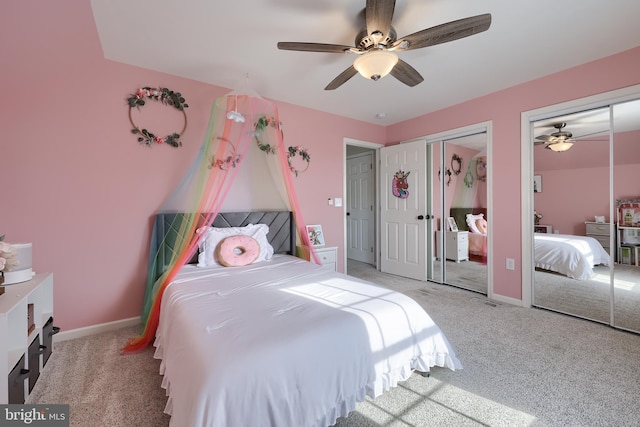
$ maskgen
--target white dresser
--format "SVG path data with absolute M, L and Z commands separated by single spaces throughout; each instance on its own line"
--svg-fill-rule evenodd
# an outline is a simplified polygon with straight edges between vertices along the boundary
M 59 329 L 53 326 L 53 273 L 42 273 L 34 276 L 31 280 L 16 284 L 5 286 L 5 292 L 0 298 L 0 404 L 23 404 L 26 397 L 32 389 L 44 365 L 48 360 L 52 350 L 52 337 Z
M 469 260 L 469 250 L 468 231 L 459 231 L 455 232 L 451 231 L 446 231 L 445 242 L 445 249 L 446 259 L 458 262 L 465 260 Z M 442 231 L 436 231 L 436 244 L 437 258 L 441 260 L 440 247 L 440 241 L 442 241 Z
M 610 254 L 610 238 L 611 234 L 610 229 L 610 223 L 585 222 L 586 226 L 586 235 L 595 239 L 599 241 L 603 248 Z

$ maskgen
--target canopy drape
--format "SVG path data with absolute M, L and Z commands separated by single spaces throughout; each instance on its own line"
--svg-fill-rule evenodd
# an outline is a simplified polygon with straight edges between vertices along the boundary
M 235 180 L 249 154 L 268 163 L 269 174 L 272 182 L 261 180 L 249 184 L 259 187 L 272 186 L 281 197 L 283 207 L 293 212 L 299 244 L 313 262 L 320 263 L 309 240 L 295 192 L 293 179 L 298 173 L 293 164 L 296 154 L 302 157 L 302 148 L 298 146 L 285 146 L 282 127 L 275 104 L 258 96 L 232 92 L 213 101 L 208 126 L 198 155 L 183 178 L 161 208 L 160 212 L 183 212 L 168 227 L 174 231 L 161 236 L 157 235 L 155 226 L 151 237 L 147 279 L 141 317 L 143 324 L 142 332 L 128 341 L 122 350 L 123 354 L 140 351 L 153 342 L 158 324 L 162 295 L 181 267 L 191 259 L 198 249 L 200 234 L 196 232 L 197 228 L 210 226 L 229 195 Z M 263 206 L 254 206 L 257 210 Z

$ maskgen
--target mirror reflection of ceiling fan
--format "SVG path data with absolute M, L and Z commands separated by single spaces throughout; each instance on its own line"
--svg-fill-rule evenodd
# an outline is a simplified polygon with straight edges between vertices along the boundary
M 341 73 L 325 87 L 325 90 L 334 90 L 358 73 L 375 81 L 389 74 L 410 87 L 415 86 L 425 80 L 418 71 L 398 57 L 396 53 L 441 44 L 473 35 L 487 30 L 491 23 L 491 14 L 479 15 L 450 22 L 416 32 L 404 37 L 397 38 L 396 30 L 391 26 L 396 0 L 366 0 L 365 12 L 366 27 L 358 33 L 355 39 L 355 47 L 350 46 L 319 43 L 291 42 L 280 42 L 276 45 L 282 50 L 334 53 L 352 53 L 358 55 L 353 64 Z
M 564 122 L 552 124 L 556 131 L 548 135 L 540 135 L 535 138 L 534 145 L 543 145 L 548 149 L 558 152 L 563 152 L 569 150 L 577 140 L 604 133 L 609 131 L 601 131 L 595 132 L 578 137 L 574 137 L 572 133 L 566 130 L 563 130 L 567 124 Z

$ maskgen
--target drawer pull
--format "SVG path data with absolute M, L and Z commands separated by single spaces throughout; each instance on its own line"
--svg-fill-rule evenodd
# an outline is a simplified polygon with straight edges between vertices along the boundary
M 14 382 L 17 383 L 23 381 L 29 377 L 30 371 L 27 369 L 22 369 L 21 368 L 20 373 L 16 378 Z

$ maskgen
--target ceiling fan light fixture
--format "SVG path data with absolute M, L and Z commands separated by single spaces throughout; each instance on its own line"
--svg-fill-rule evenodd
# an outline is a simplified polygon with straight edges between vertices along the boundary
M 573 142 L 565 141 L 562 141 L 548 145 L 548 148 L 556 152 L 563 152 L 568 150 L 573 146 Z
M 384 50 L 375 50 L 365 53 L 355 59 L 353 66 L 363 77 L 376 81 L 389 74 L 398 61 L 398 57 L 395 53 Z

